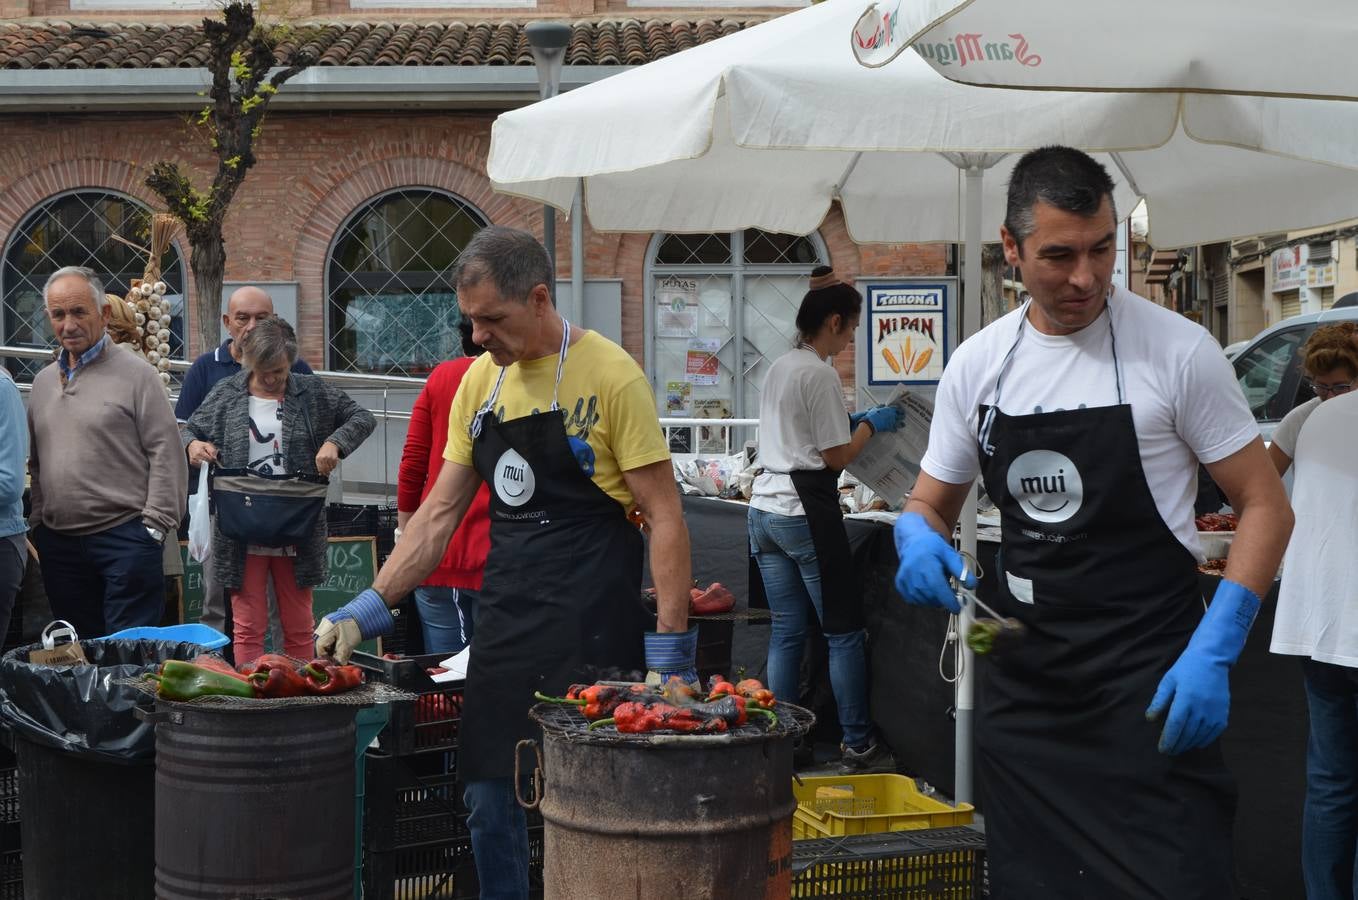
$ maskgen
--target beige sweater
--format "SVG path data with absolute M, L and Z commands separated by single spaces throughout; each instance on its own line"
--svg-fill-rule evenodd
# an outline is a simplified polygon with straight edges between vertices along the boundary
M 64 386 L 56 361 L 43 369 L 34 379 L 28 410 L 32 510 L 29 522 L 67 533 L 86 534 L 103 531 L 136 518 L 173 535 L 185 511 L 187 488 L 187 463 L 173 412 L 156 370 L 144 360 L 119 350 L 111 343 Z

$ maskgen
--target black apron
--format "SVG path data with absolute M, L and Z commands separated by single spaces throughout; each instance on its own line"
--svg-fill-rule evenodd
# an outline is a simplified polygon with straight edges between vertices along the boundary
M 1162 520 L 1142 468 L 1131 406 L 1125 403 L 1114 343 L 1112 379 L 1117 383 L 1117 405 L 1011 416 L 997 410 L 1004 376 L 1026 328 L 1026 314 L 996 384 L 994 404 L 980 407 L 980 460 L 986 491 L 1002 511 L 1002 533 L 996 610 L 1024 622 L 1028 634 L 1022 646 L 993 657 L 985 668 L 977 721 L 977 773 L 985 812 L 992 897 L 998 900 L 1147 900 L 1223 900 L 1234 897 L 1231 849 L 1236 790 L 1216 744 L 1173 757 L 1157 752 L 1162 722 L 1147 722 L 1143 715 L 1162 677 L 1180 655 L 1203 613 L 1194 558 Z
M 802 505 L 815 550 L 821 580 L 822 612 L 822 629 L 826 635 L 838 635 L 863 629 L 862 595 L 853 568 L 850 547 L 839 502 L 838 471 L 825 468 L 817 470 L 798 470 L 788 473 Z
M 568 444 L 564 414 L 554 397 L 550 410 L 503 422 L 493 410 L 505 375 L 502 369 L 491 397 L 481 407 L 472 426 L 474 467 L 490 488 L 490 547 L 478 604 L 476 630 L 466 682 L 458 773 L 465 781 L 513 776 L 515 743 L 538 732 L 527 715 L 535 691 L 560 696 L 571 682 L 590 678 L 593 668 L 642 668 L 644 612 L 640 602 L 642 539 L 639 530 L 628 522 L 623 507 L 599 487 L 581 469 Z M 570 327 L 566 322 L 556 378 L 558 388 L 567 353 Z

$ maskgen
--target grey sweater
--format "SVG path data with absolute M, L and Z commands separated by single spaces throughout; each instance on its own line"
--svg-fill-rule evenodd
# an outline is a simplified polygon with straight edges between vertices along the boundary
M 347 393 L 316 376 L 293 373 L 289 375 L 281 408 L 283 446 L 289 472 L 316 473 L 315 456 L 323 442 L 331 441 L 338 447 L 341 457 L 348 457 L 377 427 L 373 415 L 358 405 Z M 245 467 L 249 461 L 249 413 L 248 372 L 241 372 L 219 382 L 185 424 L 183 446 L 195 439 L 210 442 L 217 448 L 220 465 L 231 468 Z M 310 538 L 295 549 L 294 573 L 298 587 L 312 587 L 326 580 L 326 522 L 322 513 Z M 225 538 L 214 524 L 211 561 L 217 582 L 231 589 L 241 587 L 247 549 L 246 544 Z M 299 412 L 309 412 L 310 430 Z
M 31 522 L 59 531 L 82 535 L 103 531 L 137 518 L 169 535 L 175 533 L 186 509 L 187 467 L 174 414 L 156 370 L 143 359 L 120 350 L 110 342 L 64 386 L 56 361 L 39 372 L 33 383 L 28 412 L 30 438 Z

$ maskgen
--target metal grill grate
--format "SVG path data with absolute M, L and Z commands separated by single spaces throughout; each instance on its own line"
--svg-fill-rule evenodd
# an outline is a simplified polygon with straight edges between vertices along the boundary
M 162 701 L 174 707 L 207 707 L 240 712 L 264 711 L 316 705 L 343 705 L 366 706 L 382 703 L 414 700 L 416 695 L 384 684 L 371 682 L 346 692 L 333 695 L 295 697 L 268 699 L 252 699 L 215 695 L 202 697 L 189 701 Z M 151 697 L 156 696 L 156 686 L 153 681 L 134 678 L 114 680 L 115 684 L 131 686 Z
M 589 723 L 575 706 L 540 702 L 530 710 L 530 715 L 547 732 L 574 742 L 602 745 L 669 747 L 760 742 L 774 738 L 795 737 L 808 731 L 815 724 L 815 715 L 808 710 L 791 704 L 779 702 L 776 707 L 777 721 L 771 726 L 750 723 L 723 734 L 694 735 L 690 734 L 623 734 L 612 726 L 606 726 L 592 731 L 588 730 Z

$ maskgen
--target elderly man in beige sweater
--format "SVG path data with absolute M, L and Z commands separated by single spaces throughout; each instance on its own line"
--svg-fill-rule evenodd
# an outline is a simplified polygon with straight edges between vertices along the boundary
M 44 288 L 45 308 L 60 347 L 56 360 L 35 376 L 28 409 L 33 538 L 40 556 L 44 584 L 55 617 L 73 623 L 81 637 L 96 637 L 134 626 L 159 625 L 164 601 L 162 550 L 164 541 L 175 533 L 186 506 L 187 466 L 173 413 L 156 370 L 138 356 L 118 351 L 104 333 L 110 310 L 102 286 L 92 270 L 68 266 L 52 274 Z

